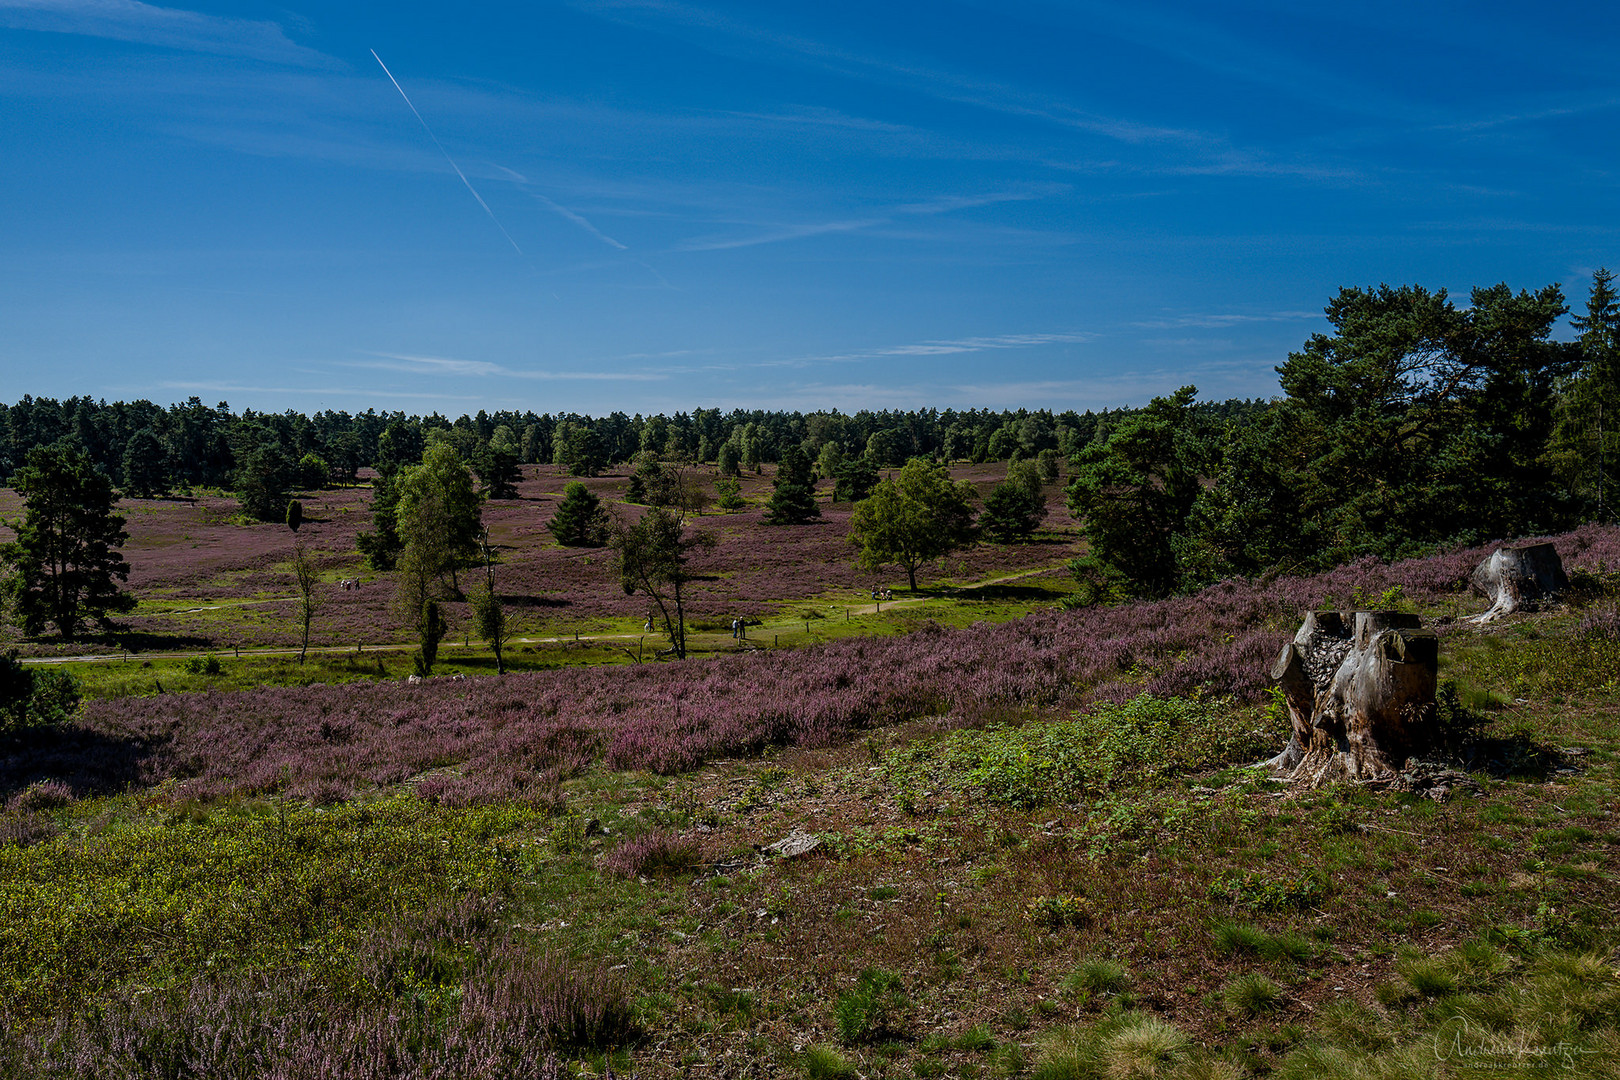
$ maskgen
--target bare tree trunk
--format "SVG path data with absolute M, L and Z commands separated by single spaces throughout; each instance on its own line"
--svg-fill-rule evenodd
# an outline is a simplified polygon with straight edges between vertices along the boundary
M 302 633 L 299 663 L 304 663 L 307 652 L 313 617 L 323 598 L 319 592 L 320 584 L 317 570 L 302 541 L 295 538 L 293 567 L 298 596 L 297 610 L 302 626 Z
M 1438 642 L 1433 632 L 1420 628 L 1418 616 L 1399 612 L 1309 612 L 1294 639 L 1287 644 L 1270 672 L 1284 695 L 1291 721 L 1290 741 L 1281 753 L 1263 764 L 1274 771 L 1315 784 L 1341 776 L 1355 780 L 1390 778 L 1410 756 L 1433 741 Z
M 672 636 L 677 658 L 684 660 L 686 656 L 686 644 L 681 584 L 681 579 L 678 574 L 673 581 L 674 600 L 676 613 L 674 630 Z
M 1555 546 L 1551 543 L 1503 546 L 1478 565 L 1471 576 L 1470 583 L 1473 590 L 1491 600 L 1493 605 L 1485 612 L 1468 620 L 1484 624 L 1523 608 L 1533 609 L 1539 601 L 1556 599 L 1569 585 Z

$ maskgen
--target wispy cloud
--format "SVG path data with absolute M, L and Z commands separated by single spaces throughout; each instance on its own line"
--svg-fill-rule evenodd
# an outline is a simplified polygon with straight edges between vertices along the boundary
M 331 57 L 292 42 L 277 23 L 209 15 L 181 9 L 160 7 L 135 0 L 0 0 L 0 26 L 16 29 L 85 35 L 192 51 L 310 67 L 339 67 Z
M 506 370 L 499 365 L 490 362 L 405 354 L 381 353 L 376 360 L 347 362 L 345 366 L 394 371 L 412 374 L 476 377 L 506 374 Z
M 810 367 L 831 363 L 851 363 L 892 358 L 955 355 L 1000 350 L 1022 349 L 1065 344 L 1078 344 L 1095 340 L 1099 335 L 1089 332 L 1070 331 L 1062 332 L 1006 334 L 955 339 L 942 339 L 871 348 L 866 350 L 761 361 L 736 367 Z
M 875 132 L 886 135 L 919 134 L 917 129 L 900 124 L 852 115 L 824 107 L 806 106 L 771 112 L 724 111 L 720 115 L 736 119 L 773 124 L 834 129 L 846 131 Z
M 534 380 L 561 380 L 639 382 L 661 381 L 670 377 L 666 372 L 621 372 L 578 370 L 556 370 L 512 368 L 491 362 L 395 353 L 374 353 L 375 359 L 341 362 L 342 366 L 391 371 L 416 375 L 467 378 L 488 378 L 495 377 Z
M 193 381 L 173 380 L 157 384 L 161 389 L 201 394 L 242 395 L 283 395 L 300 397 L 365 399 L 372 398 L 412 400 L 471 401 L 486 400 L 483 395 L 460 395 L 437 392 L 406 391 L 373 386 L 329 386 L 317 387 L 269 386 L 211 381 Z
M 847 233 L 885 224 L 892 219 L 885 217 L 868 218 L 821 222 L 787 226 L 748 236 L 728 238 L 698 238 L 680 245 L 679 250 L 695 252 L 729 250 L 802 239 L 835 233 Z
M 805 223 L 776 225 L 745 236 L 696 238 L 679 246 L 682 251 L 721 251 L 805 239 L 821 235 L 857 232 L 889 225 L 904 217 L 929 217 L 998 204 L 1042 199 L 1070 191 L 1068 184 L 1048 183 L 1011 190 L 969 195 L 946 195 L 918 202 L 900 204 L 881 214 Z
M 1248 324 L 1305 321 L 1320 319 L 1324 316 L 1320 311 L 1286 310 L 1282 311 L 1254 313 L 1189 313 L 1158 319 L 1133 322 L 1125 324 L 1134 328 L 1151 329 L 1199 328 L 1213 329 L 1230 327 Z
M 1504 127 L 1535 123 L 1620 109 L 1620 96 L 1606 93 L 1582 100 L 1573 100 L 1541 107 L 1520 109 L 1467 120 L 1433 126 L 1430 130 L 1469 133 L 1489 131 Z
M 1084 343 L 1095 339 L 1097 335 L 1083 332 L 1055 333 L 1013 334 L 916 343 L 877 350 L 872 356 L 899 356 L 940 355 L 979 352 L 989 350 L 1018 349 L 1057 344 Z
M 557 215 L 577 226 L 604 243 L 618 250 L 628 250 L 626 245 L 603 232 L 581 214 L 555 201 L 535 187 L 526 175 L 505 166 L 493 165 L 497 170 L 520 189 Z
M 649 19 L 705 32 L 701 45 L 716 52 L 731 44 L 731 51 L 757 60 L 761 46 L 775 50 L 781 55 L 852 78 L 898 86 L 941 100 L 1007 115 L 1035 119 L 1126 143 L 1161 141 L 1204 143 L 1215 141 L 1206 133 L 1145 123 L 1080 107 L 1062 98 L 913 61 L 886 58 L 842 48 L 808 38 L 764 29 L 679 0 L 577 0 L 576 6 L 605 18 L 639 25 Z

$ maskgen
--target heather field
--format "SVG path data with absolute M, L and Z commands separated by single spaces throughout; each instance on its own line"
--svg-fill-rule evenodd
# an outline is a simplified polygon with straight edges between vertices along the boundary
M 1462 586 L 1487 548 L 1388 565 L 1367 561 L 1321 575 L 1227 582 L 1190 597 L 1068 612 L 1047 601 L 1023 617 L 944 626 L 918 607 L 882 634 L 670 663 L 573 666 L 493 677 L 112 696 L 90 702 L 74 725 L 12 740 L 0 753 L 0 1075 L 86 1077 L 409 1077 L 706 1076 L 1359 1077 L 1620 1076 L 1620 978 L 1614 956 L 1620 833 L 1612 818 L 1620 747 L 1620 530 L 1592 527 L 1555 539 L 1568 566 L 1584 571 L 1574 602 L 1481 628 L 1457 618 L 1485 606 Z M 1266 668 L 1305 610 L 1323 606 L 1405 606 L 1440 630 L 1452 745 L 1440 791 L 1278 785 L 1244 766 L 1280 748 L 1287 728 L 1267 693 Z M 221 542 L 210 551 L 222 580 L 251 575 Z M 964 576 L 1018 572 L 982 553 L 970 553 Z M 346 529 L 340 494 L 315 528 Z M 770 580 L 779 603 L 795 580 L 785 568 Z M 743 527 L 737 549 L 763 542 Z
M 234 498 L 216 494 L 187 499 L 122 500 L 130 540 L 123 551 L 132 569 L 128 587 L 141 604 L 111 635 L 64 646 L 50 642 L 15 642 L 25 655 L 194 652 L 297 648 L 299 640 L 291 568 L 294 535 L 282 525 L 242 522 Z M 848 535 L 849 505 L 829 502 L 829 483 L 822 483 L 820 522 L 802 526 L 765 527 L 762 507 L 771 492 L 771 473 L 744 476 L 741 493 L 750 505 L 734 513 L 712 510 L 696 518 L 696 527 L 716 535 L 717 546 L 696 556 L 688 609 L 703 648 L 728 644 L 730 619 L 740 616 L 783 623 L 842 619 L 847 608 L 867 606 L 872 586 L 904 584 L 904 572 L 877 577 L 856 569 Z M 498 556 L 498 589 L 529 639 L 635 633 L 647 615 L 646 599 L 623 593 L 606 549 L 560 548 L 546 527 L 570 478 L 553 466 L 527 466 L 517 500 L 488 502 L 482 514 Z M 328 584 L 310 644 L 332 650 L 401 643 L 407 638 L 391 608 L 393 576 L 367 570 L 354 545 L 358 532 L 371 529 L 369 485 L 301 494 L 306 521 L 299 531 Z M 1047 529 L 1029 544 L 979 545 L 919 571 L 919 584 L 928 592 L 1062 566 L 1081 546 L 1057 487 L 1049 487 Z M 610 506 L 632 516 L 642 511 L 621 501 L 629 477 L 621 472 L 584 481 Z M 955 474 L 985 492 L 1004 477 L 1005 466 L 960 466 Z M 468 617 L 465 603 L 449 603 L 452 643 L 461 639 Z M 12 492 L 0 490 L 0 520 L 22 511 Z M 342 578 L 359 578 L 364 584 L 352 592 L 336 588 Z M 828 623 L 806 640 L 841 634 Z M 572 662 L 574 658 L 535 659 L 536 666 Z M 883 626 L 863 624 L 850 632 L 883 632 Z

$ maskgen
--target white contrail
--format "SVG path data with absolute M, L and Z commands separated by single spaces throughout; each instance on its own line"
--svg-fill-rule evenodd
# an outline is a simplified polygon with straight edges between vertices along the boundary
M 619 250 L 628 250 L 626 245 L 602 232 L 580 214 L 556 202 L 537 190 L 523 174 L 497 163 L 490 163 L 506 175 L 523 190 L 545 206 L 560 216 L 583 229 L 610 246 Z M 0 0 L 1 5 L 6 0 Z
M 438 139 L 386 65 L 374 50 L 369 50 L 432 140 L 447 160 L 470 193 L 517 252 L 522 255 L 521 249 L 501 224 L 485 201 L 472 185 L 466 176 Z

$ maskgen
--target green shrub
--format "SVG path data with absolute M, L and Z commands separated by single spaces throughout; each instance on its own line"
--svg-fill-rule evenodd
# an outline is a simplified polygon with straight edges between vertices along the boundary
M 421 910 L 465 896 L 502 897 L 516 880 L 516 860 L 494 836 L 534 820 L 533 813 L 512 807 L 451 811 L 405 795 L 323 809 L 284 806 L 274 813 L 240 809 L 203 818 L 130 816 L 101 829 L 27 846 L 0 845 L 0 999 L 15 1016 L 42 1016 L 124 985 L 166 986 L 204 970 L 222 976 L 232 968 L 264 970 L 293 963 L 337 986 L 355 979 L 356 947 L 394 912 Z
M 183 663 L 183 668 L 188 674 L 211 676 L 218 676 L 221 672 L 222 666 L 217 656 L 211 654 L 201 657 L 189 657 Z
M 1240 872 L 1229 870 L 1219 875 L 1209 886 L 1208 893 L 1211 899 L 1263 910 L 1305 909 L 1319 907 L 1326 897 L 1328 890 L 1327 880 L 1321 872 L 1314 871 L 1291 877 L 1271 877 L 1254 871 Z
M 57 725 L 68 722 L 77 714 L 82 695 L 79 680 L 68 671 L 58 668 L 45 669 L 22 664 L 15 650 L 0 655 L 0 734 L 38 727 Z
M 1083 927 L 1089 925 L 1094 917 L 1090 903 L 1082 895 L 1036 896 L 1026 905 L 1026 916 L 1038 926 L 1053 930 L 1069 927 Z
M 1478 740 L 1481 732 L 1488 722 L 1487 718 L 1466 703 L 1457 683 L 1453 680 L 1445 680 L 1438 686 L 1436 694 L 1436 737 L 1440 746 L 1448 751 L 1455 752 Z
M 903 992 L 901 979 L 896 973 L 869 967 L 860 974 L 855 988 L 839 997 L 834 1008 L 834 1016 L 842 1041 L 847 1045 L 875 1042 L 890 1036 L 901 1034 L 909 1002 Z

